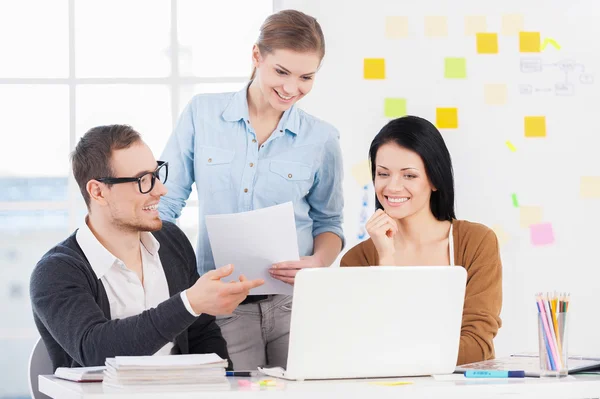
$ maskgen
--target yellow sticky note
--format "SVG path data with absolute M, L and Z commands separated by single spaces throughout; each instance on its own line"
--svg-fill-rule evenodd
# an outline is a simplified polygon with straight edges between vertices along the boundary
M 430 38 L 443 37 L 447 37 L 448 33 L 447 21 L 447 17 L 443 16 L 425 16 L 425 36 Z
M 600 199 L 600 176 L 582 176 L 580 182 L 580 194 L 581 198 L 593 198 Z
M 492 229 L 496 235 L 498 242 L 500 246 L 504 246 L 510 239 L 510 236 L 504 229 L 501 225 L 495 225 L 491 227 L 493 228 Z
M 484 84 L 484 94 L 485 104 L 492 105 L 501 105 L 506 104 L 507 100 L 507 92 L 508 92 L 506 84 Z
M 371 167 L 370 161 L 367 159 L 363 161 L 354 165 L 351 170 L 352 175 L 360 186 L 365 186 L 372 182 L 372 178 Z
M 487 24 L 485 16 L 465 16 L 465 35 L 472 36 L 478 33 L 487 31 Z
M 385 79 L 385 59 L 381 58 L 364 58 L 364 79 Z
M 519 47 L 521 53 L 531 53 L 540 52 L 541 41 L 540 32 L 519 32 Z
M 519 206 L 520 214 L 520 226 L 523 228 L 527 228 L 532 225 L 541 223 L 543 218 L 543 210 L 541 207 L 531 206 Z
M 497 33 L 476 33 L 477 52 L 480 54 L 498 54 L 498 40 Z
M 391 39 L 398 39 L 405 38 L 409 36 L 409 24 L 408 17 L 404 16 L 387 16 L 385 22 L 385 37 Z
M 440 129 L 454 129 L 458 128 L 458 108 L 436 108 L 436 126 Z
M 525 116 L 524 121 L 525 137 L 546 137 L 546 121 L 545 116 Z
M 524 30 L 524 19 L 523 15 L 517 14 L 510 14 L 508 15 L 503 15 L 502 20 L 502 35 L 507 36 L 517 36 L 520 32 Z
M 406 99 L 402 98 L 385 98 L 384 103 L 384 115 L 388 118 L 396 118 L 404 116 L 407 114 L 406 107 Z

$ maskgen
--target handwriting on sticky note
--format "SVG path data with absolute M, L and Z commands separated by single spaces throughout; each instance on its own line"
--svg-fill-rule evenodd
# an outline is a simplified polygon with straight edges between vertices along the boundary
M 515 36 L 519 34 L 519 32 L 523 31 L 524 27 L 524 19 L 523 15 L 517 14 L 502 15 L 502 35 L 507 36 Z
M 540 47 L 541 43 L 540 32 L 519 32 L 519 49 L 521 53 L 535 53 L 540 52 Z
M 520 216 L 520 227 L 526 228 L 534 224 L 542 223 L 543 217 L 543 210 L 541 207 L 533 206 L 519 206 Z
M 589 199 L 594 198 L 600 199 L 600 176 L 582 176 L 580 180 L 580 194 L 581 198 Z
M 498 38 L 496 33 L 476 33 L 476 39 L 477 53 L 482 54 L 498 54 Z
M 506 104 L 507 100 L 507 94 L 508 92 L 506 84 L 485 84 L 484 89 L 484 95 L 485 103 L 489 105 L 501 105 Z
M 451 79 L 463 79 L 467 77 L 466 62 L 466 58 L 455 58 L 449 57 L 445 59 L 445 64 L 444 77 Z
M 389 39 L 396 39 L 405 38 L 409 36 L 409 24 L 408 17 L 404 16 L 387 16 L 385 22 L 385 37 Z
M 364 79 L 385 79 L 385 59 L 381 58 L 364 58 Z
M 478 33 L 487 31 L 487 25 L 485 16 L 465 16 L 465 35 L 472 36 Z
M 525 137 L 537 138 L 542 137 L 546 137 L 546 120 L 545 116 L 526 116 L 524 119 L 524 123 Z
M 443 16 L 425 16 L 425 36 L 431 38 L 448 37 L 448 32 L 447 17 Z
M 458 108 L 436 108 L 436 126 L 440 129 L 454 129 L 458 128 Z
M 396 118 L 404 116 L 407 114 L 406 105 L 406 99 L 402 98 L 385 98 L 384 103 L 384 113 L 385 117 L 390 118 Z
M 364 186 L 369 184 L 372 180 L 372 177 L 370 161 L 367 159 L 354 165 L 351 170 L 352 175 L 360 186 Z
M 530 231 L 531 243 L 535 246 L 539 246 L 548 245 L 554 243 L 555 239 L 552 224 L 550 223 L 541 223 L 537 224 L 533 224 L 529 227 Z

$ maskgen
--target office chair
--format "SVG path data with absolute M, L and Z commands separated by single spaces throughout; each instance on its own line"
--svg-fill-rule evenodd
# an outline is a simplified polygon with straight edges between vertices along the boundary
M 39 338 L 34 346 L 29 359 L 29 367 L 28 371 L 30 394 L 33 399 L 50 399 L 50 397 L 40 392 L 38 388 L 38 376 L 41 375 L 53 374 L 53 366 L 46 347 L 41 338 Z

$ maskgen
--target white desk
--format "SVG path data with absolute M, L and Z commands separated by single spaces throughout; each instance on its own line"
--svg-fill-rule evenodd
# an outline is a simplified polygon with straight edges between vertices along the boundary
M 52 398 L 69 399 L 144 399 L 239 398 L 243 399 L 258 398 L 270 398 L 279 397 L 304 399 L 333 398 L 392 398 L 396 399 L 427 398 L 444 398 L 479 399 L 516 397 L 569 399 L 600 398 L 600 376 L 581 375 L 568 377 L 562 380 L 530 379 L 476 379 L 466 379 L 459 381 L 439 381 L 429 377 L 386 379 L 318 381 L 293 382 L 278 380 L 279 387 L 265 387 L 259 388 L 239 387 L 237 381 L 245 378 L 229 378 L 229 389 L 218 391 L 186 391 L 176 387 L 166 390 L 164 386 L 159 386 L 160 392 L 137 392 L 105 387 L 100 383 L 78 383 L 57 379 L 52 376 L 39 376 L 39 390 Z M 371 384 L 375 381 L 412 381 L 413 385 L 395 386 L 383 386 Z M 253 378 L 253 382 L 264 378 Z

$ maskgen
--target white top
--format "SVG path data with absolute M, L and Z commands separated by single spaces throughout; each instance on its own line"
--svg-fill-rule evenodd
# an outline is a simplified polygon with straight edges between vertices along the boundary
M 97 239 L 89 228 L 85 221 L 77 231 L 76 239 L 89 262 L 94 272 L 105 288 L 110 305 L 111 319 L 121 319 L 140 314 L 144 311 L 153 308 L 170 297 L 167 281 L 158 252 L 160 244 L 150 232 L 142 232 L 140 236 L 140 244 L 144 281 L 143 285 L 135 272 L 127 268 L 125 264 L 106 249 Z M 156 355 L 169 355 L 174 344 L 171 341 L 154 354 Z M 181 297 L 187 310 L 192 314 L 196 316 L 184 291 L 183 290 Z

